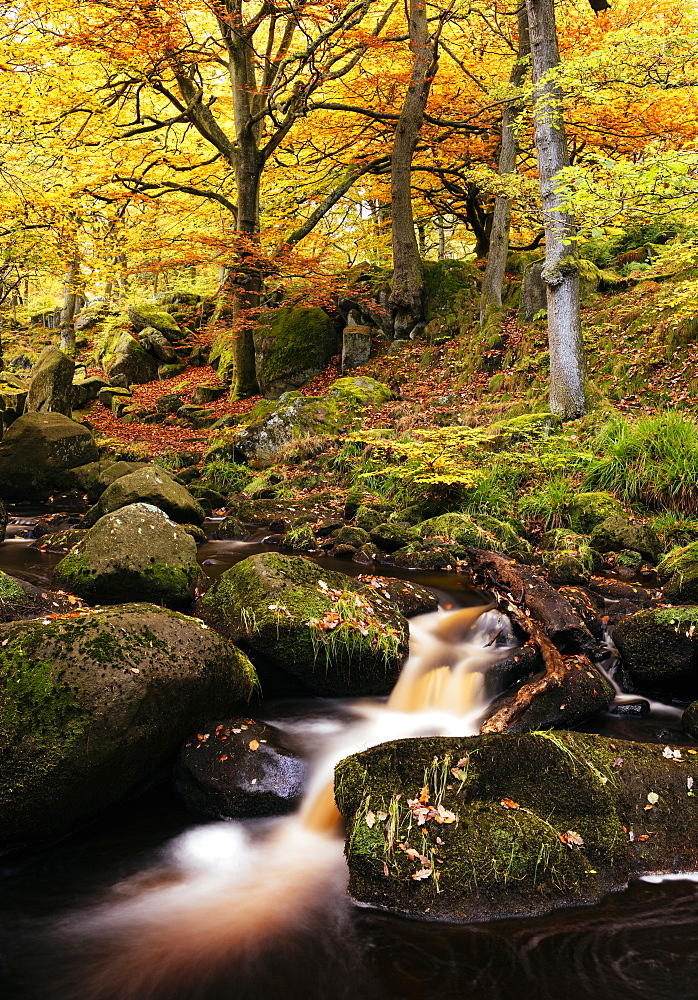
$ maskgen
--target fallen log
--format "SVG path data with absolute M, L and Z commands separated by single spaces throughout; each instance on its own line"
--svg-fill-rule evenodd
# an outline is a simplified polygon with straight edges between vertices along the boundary
M 497 594 L 499 609 L 510 616 L 528 635 L 541 654 L 546 671 L 542 676 L 522 685 L 511 698 L 481 726 L 481 734 L 506 732 L 524 713 L 536 697 L 551 689 L 562 685 L 569 670 L 583 668 L 591 669 L 590 660 L 583 654 L 563 656 L 543 630 L 539 627 L 515 605 L 501 594 Z
M 500 553 L 468 547 L 468 562 L 475 581 L 487 589 L 503 594 L 527 616 L 532 620 L 531 625 L 544 635 L 560 653 L 583 654 L 593 660 L 598 660 L 605 654 L 605 650 L 593 636 L 582 618 L 566 599 L 530 567 L 523 565 Z

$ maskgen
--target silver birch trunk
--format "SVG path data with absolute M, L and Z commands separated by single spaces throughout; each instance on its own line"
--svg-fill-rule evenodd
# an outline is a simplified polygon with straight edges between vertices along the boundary
M 484 327 L 489 317 L 498 316 L 502 305 L 502 290 L 508 252 L 511 220 L 511 202 L 507 195 L 498 195 L 495 200 L 487 263 L 482 285 L 480 308 L 480 326 Z M 512 96 L 503 113 L 501 147 L 498 168 L 499 175 L 504 180 L 515 172 L 518 146 L 515 130 L 516 121 L 522 110 L 522 103 Z M 512 92 L 520 88 L 527 70 L 527 58 L 530 54 L 530 43 L 526 7 L 520 7 L 518 14 L 518 46 L 517 59 L 512 68 L 509 81 Z
M 563 121 L 562 92 L 553 72 L 560 63 L 555 20 L 554 0 L 526 0 L 530 33 L 534 91 L 534 128 L 546 245 L 546 256 L 542 276 L 547 288 L 548 333 L 550 360 L 550 409 L 564 420 L 576 419 L 586 413 L 584 393 L 585 367 L 579 303 L 579 273 L 576 255 L 576 231 L 573 217 L 563 211 L 561 196 L 556 192 L 558 173 L 570 163 Z

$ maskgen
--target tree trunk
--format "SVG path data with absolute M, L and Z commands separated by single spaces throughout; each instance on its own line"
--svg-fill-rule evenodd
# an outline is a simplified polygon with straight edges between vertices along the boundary
M 480 324 L 483 328 L 489 319 L 498 317 L 502 304 L 502 288 L 508 252 L 511 217 L 511 205 L 509 197 L 501 195 L 496 197 L 492 221 L 488 258 L 483 280 L 480 307 Z M 499 175 L 503 179 L 516 171 L 517 143 L 514 125 L 522 109 L 522 102 L 512 94 L 512 101 L 505 107 L 502 123 L 502 137 L 499 161 Z M 518 14 L 518 46 L 517 59 L 512 68 L 509 82 L 512 92 L 521 87 L 527 68 L 527 58 L 531 52 L 526 7 L 520 7 Z
M 559 64 L 559 57 L 553 0 L 526 0 L 530 32 L 534 90 L 534 127 L 546 243 L 546 259 L 542 274 L 547 290 L 549 351 L 550 355 L 550 409 L 564 420 L 574 419 L 585 414 L 584 383 L 584 360 L 579 301 L 579 276 L 574 219 L 562 210 L 562 198 L 556 191 L 558 173 L 569 164 L 566 136 L 563 123 L 562 92 L 554 77 L 554 70 Z
M 394 335 L 396 339 L 406 338 L 411 330 L 422 317 L 423 269 L 414 227 L 411 193 L 411 164 L 422 123 L 431 84 L 437 65 L 437 41 L 429 35 L 425 0 L 410 0 L 409 9 L 410 48 L 413 54 L 413 65 L 405 101 L 396 128 L 393 149 L 391 177 L 393 262 L 394 270 L 390 304 L 393 315 Z
M 63 306 L 60 315 L 60 349 L 71 358 L 75 355 L 76 345 L 74 320 L 79 293 L 78 287 L 80 279 L 79 259 L 75 256 L 70 262 L 64 280 Z

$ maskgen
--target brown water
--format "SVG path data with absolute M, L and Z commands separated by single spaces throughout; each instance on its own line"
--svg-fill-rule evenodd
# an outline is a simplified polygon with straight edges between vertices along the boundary
M 448 615 L 440 611 L 411 621 L 411 656 L 389 702 L 283 704 L 270 707 L 266 719 L 296 734 L 314 763 L 314 775 L 299 815 L 278 820 L 216 823 L 194 825 L 169 798 L 148 799 L 104 818 L 99 827 L 32 857 L 0 861 L 0 995 L 19 1000 L 305 1000 L 381 997 L 390 1000 L 424 1000 L 465 997 L 585 1000 L 698 998 L 698 886 L 689 881 L 635 885 L 594 908 L 558 912 L 550 917 L 469 927 L 408 921 L 354 907 L 347 901 L 343 843 L 331 792 L 333 764 L 343 756 L 384 740 L 417 735 L 467 735 L 477 732 L 485 706 L 483 672 L 507 650 L 487 645 L 499 627 L 496 613 L 470 607 Z M 8 542 L 0 548 L 3 564 Z

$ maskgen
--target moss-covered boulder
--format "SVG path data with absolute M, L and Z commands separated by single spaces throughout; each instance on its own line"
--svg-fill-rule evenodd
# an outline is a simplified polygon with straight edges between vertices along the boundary
M 380 593 L 370 590 L 343 574 L 328 571 L 303 558 L 272 553 L 264 553 L 247 558 L 226 571 L 215 585 L 197 603 L 197 612 L 203 619 L 246 651 L 261 673 L 263 685 L 273 683 L 278 672 L 298 679 L 305 689 L 321 695 L 334 696 L 384 694 L 390 691 L 399 673 L 408 642 L 408 623 Z
M 116 478 L 101 495 L 97 503 L 86 516 L 84 523 L 88 527 L 94 524 L 103 515 L 132 504 L 141 503 L 150 504 L 165 512 L 172 520 L 182 524 L 201 524 L 205 518 L 204 510 L 184 486 L 178 483 L 159 466 L 146 466 L 128 474 Z
M 57 565 L 55 572 L 57 580 L 68 589 L 92 603 L 114 604 L 137 599 L 182 609 L 191 604 L 201 574 L 196 559 L 196 542 L 184 529 L 170 520 L 162 510 L 150 504 L 136 503 L 104 515 Z
M 443 260 L 438 262 L 424 261 L 424 316 L 427 322 L 439 319 L 449 321 L 455 324 L 464 322 L 471 318 L 479 299 L 477 270 L 473 265 L 458 260 Z M 452 332 L 458 332 L 456 327 Z
M 419 539 L 420 535 L 417 529 L 403 522 L 386 522 L 378 525 L 370 531 L 370 540 L 384 552 L 394 552 Z
M 25 412 L 47 412 L 60 413 L 70 417 L 72 412 L 72 385 L 75 368 L 74 362 L 61 351 L 54 347 L 48 347 L 42 352 L 32 370 L 30 383 L 25 406 Z
M 421 538 L 440 537 L 452 540 L 464 546 L 471 546 L 496 551 L 502 551 L 521 558 L 530 553 L 530 544 L 519 537 L 513 528 L 506 522 L 490 516 L 480 515 L 476 518 L 456 512 L 441 514 L 423 521 L 416 526 Z
M 250 662 L 232 644 L 193 619 L 145 604 L 133 604 L 45 621 L 23 621 L 0 626 L 0 814 L 0 851 L 33 845 L 61 836 L 123 797 L 153 781 L 173 757 L 181 741 L 193 728 L 248 698 L 256 678 Z
M 392 397 L 387 387 L 373 379 L 356 377 L 336 380 L 325 397 L 306 397 L 296 392 L 283 393 L 276 405 L 265 402 L 259 404 L 251 411 L 249 424 L 213 446 L 217 455 L 229 454 L 248 461 L 259 467 L 268 466 L 282 449 L 296 439 L 319 435 L 341 435 L 355 422 L 362 408 L 381 403 Z
M 659 580 L 663 582 L 665 596 L 674 603 L 698 603 L 698 541 L 671 551 L 658 565 Z
M 346 849 L 350 872 L 349 893 L 358 901 L 417 916 L 472 921 L 546 912 L 559 907 L 598 901 L 609 889 L 622 888 L 631 876 L 651 872 L 694 871 L 698 862 L 698 840 L 695 836 L 698 802 L 689 792 L 698 775 L 696 758 L 665 758 L 661 745 L 643 745 L 577 733 L 553 732 L 473 737 L 401 740 L 380 745 L 340 762 L 335 771 L 335 794 L 340 811 L 348 823 Z
M 630 679 L 636 690 L 694 697 L 698 697 L 698 606 L 648 609 L 642 610 L 621 619 L 614 628 L 612 635 Z
M 173 317 L 166 311 L 161 309 L 155 304 L 144 302 L 138 302 L 128 307 L 128 317 L 136 332 L 141 332 L 149 328 L 153 328 L 163 334 L 171 342 L 175 342 L 181 338 L 183 332 Z
M 334 324 L 325 311 L 318 307 L 297 307 L 281 307 L 263 314 L 254 333 L 255 356 L 257 377 L 263 394 L 268 398 L 276 399 L 285 392 L 300 388 L 325 369 L 329 361 L 339 350 L 338 336 Z
M 577 534 L 588 535 L 599 524 L 610 517 L 623 517 L 624 513 L 621 505 L 617 499 L 606 491 L 577 493 L 568 508 L 567 515 L 570 526 Z
M 19 417 L 6 432 L 0 444 L 0 497 L 11 502 L 29 500 L 44 501 L 52 491 L 62 486 L 62 476 L 68 470 L 98 460 L 99 452 L 88 428 L 59 413 L 32 412 Z
M 647 525 L 633 524 L 624 516 L 612 516 L 605 519 L 594 527 L 590 536 L 590 545 L 601 552 L 616 552 L 625 549 L 636 551 L 652 562 L 656 562 L 662 551 L 662 545 L 655 531 Z
M 120 375 L 127 379 L 129 384 L 142 384 L 155 380 L 158 376 L 158 361 L 152 357 L 128 331 L 119 331 L 107 340 L 102 358 L 102 364 L 110 379 Z

